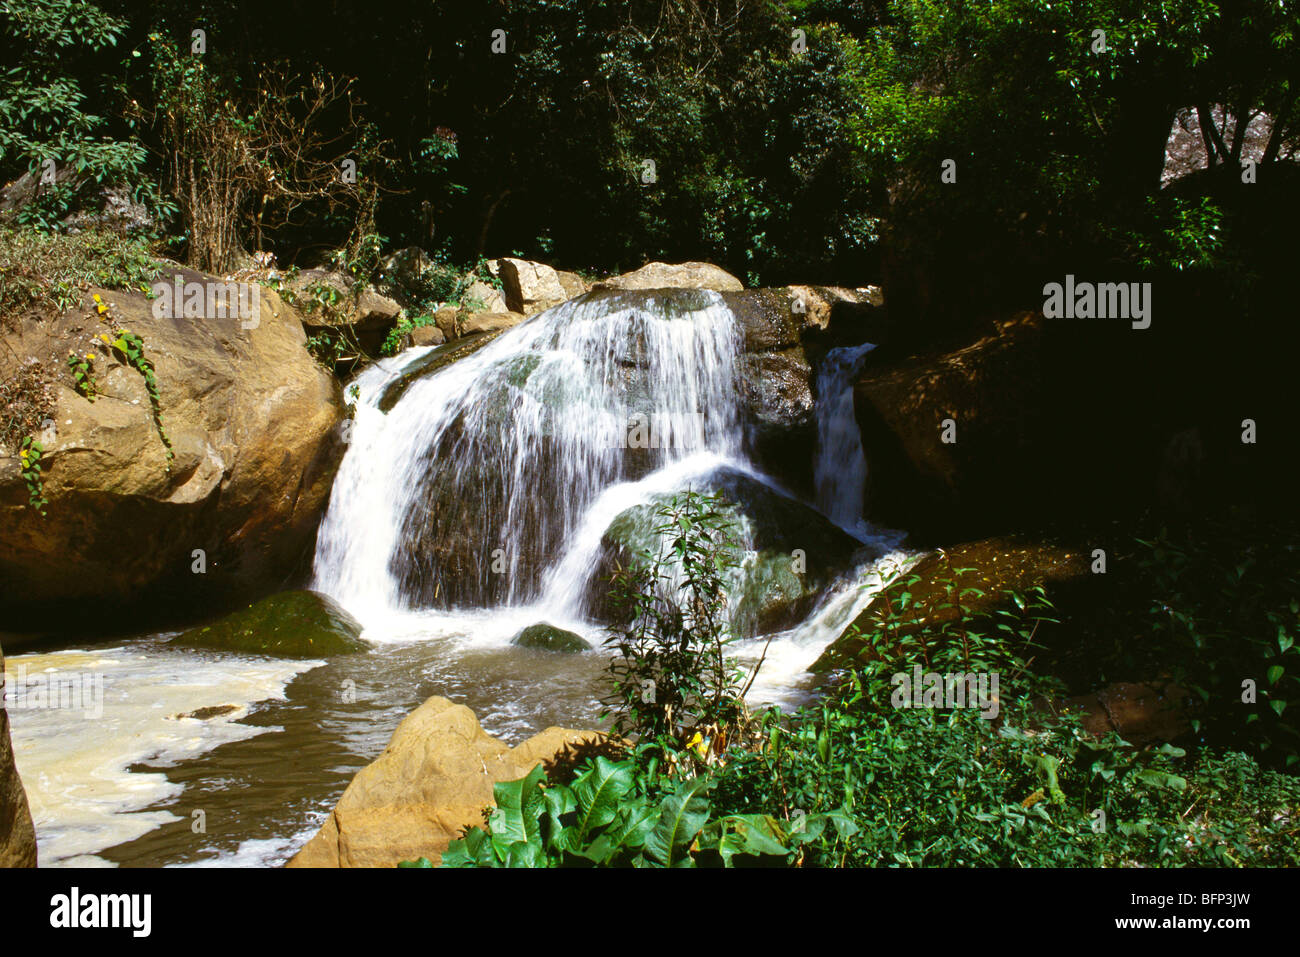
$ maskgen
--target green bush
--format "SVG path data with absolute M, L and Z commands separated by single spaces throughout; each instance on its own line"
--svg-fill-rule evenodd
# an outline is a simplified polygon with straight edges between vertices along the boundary
M 0 227 L 0 317 L 10 321 L 26 310 L 65 310 L 78 304 L 89 286 L 110 289 L 147 289 L 160 269 L 147 239 L 91 230 L 73 235 L 45 234 L 29 228 Z

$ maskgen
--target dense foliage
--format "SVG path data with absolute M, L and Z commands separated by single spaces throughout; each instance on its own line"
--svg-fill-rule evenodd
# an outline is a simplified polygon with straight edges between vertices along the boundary
M 634 742 L 620 761 L 598 756 L 582 764 L 572 782 L 549 781 L 540 765 L 524 780 L 498 784 L 484 828 L 471 828 L 442 855 L 444 867 L 661 866 L 1223 866 L 1296 865 L 1300 780 L 1262 767 L 1241 751 L 1201 747 L 1193 754 L 1169 744 L 1139 749 L 1112 732 L 1102 738 L 1085 732 L 1078 714 L 1055 705 L 1060 682 L 1033 673 L 1026 660 L 1039 626 L 1056 612 L 1043 590 L 1010 594 L 1007 611 L 974 625 L 956 586 L 947 589 L 956 616 L 938 614 L 948 602 L 928 603 L 923 615 L 912 602 L 905 570 L 894 581 L 904 586 L 864 639 L 874 652 L 819 704 L 786 716 L 774 708 L 752 716 L 732 710 L 723 748 L 684 734 L 641 699 L 627 695 L 619 715 L 619 729 Z M 959 706 L 902 706 L 892 690 L 897 675 L 915 665 L 944 673 L 1008 669 L 995 711 Z M 708 500 L 694 495 L 674 499 L 662 508 L 669 547 L 713 569 L 730 544 L 712 535 L 724 518 Z M 627 645 L 612 671 L 619 687 L 658 656 L 655 644 Z M 656 598 L 686 621 L 697 594 L 679 585 Z M 708 656 L 697 656 L 701 673 L 714 667 Z M 647 556 L 647 567 L 663 570 L 656 556 Z M 425 859 L 405 866 L 433 866 Z
M 228 246 L 275 249 L 284 263 L 320 257 L 322 247 L 343 247 L 374 228 L 393 246 L 413 244 L 462 263 L 514 251 L 572 267 L 627 268 L 650 258 L 714 260 L 753 281 L 864 281 L 891 262 L 930 265 L 960 248 L 986 286 L 1015 281 L 992 265 L 1016 253 L 1045 265 L 1065 251 L 1180 266 L 1212 263 L 1233 198 L 1203 196 L 1181 202 L 1160 194 L 1165 142 L 1179 110 L 1201 117 L 1212 166 L 1237 169 L 1250 119 L 1262 111 L 1274 119 L 1262 154 L 1265 167 L 1293 154 L 1300 70 L 1294 3 L 1262 0 L 1226 7 L 1208 0 L 946 3 L 923 0 L 656 0 L 621 5 L 587 0 L 334 6 L 329 16 L 312 16 L 290 0 L 260 4 L 256 31 L 244 29 L 241 9 L 227 0 L 73 3 L 63 0 L 7 0 L 0 9 L 7 50 L 2 54 L 0 179 L 54 160 L 100 180 L 167 183 L 192 262 L 225 262 Z M 332 174 L 349 157 L 358 165 L 355 184 Z M 940 178 L 947 160 L 955 162 L 955 180 Z

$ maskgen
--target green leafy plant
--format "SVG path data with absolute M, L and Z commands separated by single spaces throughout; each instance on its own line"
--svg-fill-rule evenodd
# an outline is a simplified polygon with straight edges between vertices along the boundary
M 726 648 L 732 641 L 727 592 L 728 572 L 737 564 L 736 547 L 728 537 L 732 521 L 719 496 L 686 491 L 656 508 L 655 548 L 637 553 L 613 577 L 610 593 L 618 624 L 604 644 L 618 653 L 610 667 L 614 688 L 608 702 L 613 710 L 615 735 L 632 736 L 674 755 L 688 746 L 719 755 L 746 715 L 741 694 L 741 674 L 726 657 Z
M 49 501 L 44 497 L 41 461 L 44 453 L 43 446 L 31 436 L 27 436 L 22 441 L 19 452 L 20 468 L 23 480 L 27 487 L 29 496 L 29 506 L 37 511 L 43 518 L 46 514 L 45 507 Z
M 156 429 L 165 450 L 169 471 L 175 455 L 164 427 L 161 406 L 161 398 L 152 362 L 146 355 L 142 337 L 125 329 L 115 328 L 113 335 L 101 334 L 100 338 L 120 361 L 137 371 L 143 378 L 149 397 Z M 97 306 L 101 308 L 101 315 L 107 315 L 107 309 L 98 295 L 94 296 Z
M 787 833 L 772 817 L 762 814 L 718 814 L 707 796 L 715 781 L 704 775 L 677 781 L 658 778 L 652 757 L 646 765 L 636 760 L 612 761 L 600 755 L 584 765 L 571 785 L 549 784 L 540 765 L 522 780 L 497 784 L 493 790 L 497 806 L 488 817 L 486 829 L 470 828 L 442 854 L 443 867 L 531 867 L 596 866 L 667 867 L 785 865 L 795 856 L 798 844 L 827 823 L 823 818 L 814 819 L 803 833 Z M 424 859 L 398 866 L 432 866 Z
M 67 357 L 67 364 L 72 374 L 76 391 L 93 404 L 96 394 L 96 388 L 92 372 L 93 360 L 93 354 L 89 353 L 82 356 L 70 351 Z

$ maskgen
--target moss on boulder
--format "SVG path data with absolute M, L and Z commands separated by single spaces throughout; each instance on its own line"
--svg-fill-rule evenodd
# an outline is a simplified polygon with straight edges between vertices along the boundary
M 548 623 L 543 622 L 526 627 L 512 639 L 511 644 L 516 646 L 562 653 L 575 653 L 591 650 L 591 645 L 576 633 L 559 628 Z
M 272 595 L 217 621 L 191 629 L 173 639 L 175 643 L 222 650 L 287 657 L 320 657 L 354 653 L 367 650 L 369 645 L 359 638 L 363 626 L 343 608 L 327 596 L 310 590 L 299 590 Z

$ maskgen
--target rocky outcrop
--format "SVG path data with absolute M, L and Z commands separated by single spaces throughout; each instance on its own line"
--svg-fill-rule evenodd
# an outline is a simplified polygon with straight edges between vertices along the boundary
M 37 852 L 36 837 L 26 796 L 15 765 L 10 736 L 7 710 L 0 706 L 0 868 L 33 867 L 37 866 Z M 4 665 L 3 652 L 0 648 L 0 690 L 3 686 Z
M 432 697 L 402 721 L 382 755 L 355 776 L 322 828 L 289 863 L 288 867 L 394 867 L 400 862 L 425 857 L 437 864 L 449 843 L 467 827 L 483 823 L 483 810 L 493 804 L 493 784 L 522 778 L 541 762 L 551 773 L 605 747 L 605 737 L 597 732 L 550 728 L 512 748 L 485 732 L 471 710 L 441 697 Z
M 593 288 L 599 290 L 642 290 L 666 288 L 681 288 L 708 289 L 718 291 L 739 291 L 745 287 L 739 279 L 717 266 L 702 262 L 688 262 L 677 264 L 651 262 L 634 271 L 597 282 Z
M 354 287 L 350 280 L 342 274 L 321 269 L 308 269 L 300 272 L 289 284 L 288 288 L 304 325 L 311 331 L 327 329 L 345 332 L 369 353 L 376 354 L 388 333 L 396 323 L 402 312 L 400 304 L 369 286 Z
M 34 360 L 57 371 L 53 415 L 40 435 L 46 516 L 31 508 L 15 449 L 4 450 L 0 463 L 0 614 L 31 616 L 44 627 L 74 627 L 82 614 L 100 624 L 118 612 L 130 612 L 138 626 L 141 613 L 173 611 L 191 615 L 264 592 L 289 577 L 308 553 L 343 448 L 341 387 L 307 353 L 301 317 L 272 291 L 252 286 L 258 305 L 254 319 L 212 314 L 174 319 L 139 292 L 98 290 L 112 320 L 141 338 L 157 382 L 162 426 L 175 458 L 169 462 L 143 376 L 98 338 L 108 330 L 91 301 L 46 321 L 22 323 L 0 356 L 0 379 L 12 374 L 12 363 Z M 91 355 L 96 394 L 93 402 L 74 391 L 64 363 L 69 352 Z M 218 279 L 181 269 L 181 281 L 205 284 Z
M 87 229 L 96 229 L 128 233 L 143 233 L 155 228 L 155 221 L 145 206 L 137 200 L 131 187 L 123 183 L 99 183 L 87 173 L 77 171 L 71 163 L 56 164 L 53 182 L 44 183 L 41 171 L 27 171 L 0 191 L 0 222 L 6 221 L 53 188 L 73 192 L 72 210 L 58 222 L 65 231 L 74 232 Z
M 744 338 L 741 390 L 746 409 L 747 444 L 755 460 L 795 492 L 812 497 L 812 464 L 816 439 L 816 365 L 831 347 L 886 341 L 890 332 L 879 288 L 846 289 L 834 287 L 792 286 L 723 293 L 723 299 L 740 322 Z

